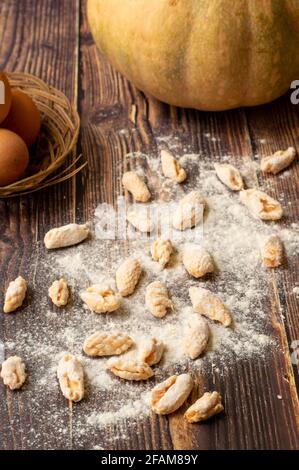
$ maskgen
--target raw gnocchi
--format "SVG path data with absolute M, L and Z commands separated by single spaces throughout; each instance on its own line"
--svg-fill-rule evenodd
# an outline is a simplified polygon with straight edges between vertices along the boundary
M 165 347 L 164 343 L 162 341 L 158 340 L 155 338 L 151 338 L 147 340 L 146 340 L 143 345 L 140 352 L 140 357 L 141 361 L 146 363 L 150 366 L 157 364 L 161 360 Z
M 3 381 L 6 386 L 13 390 L 21 388 L 24 383 L 26 379 L 25 365 L 23 361 L 20 357 L 16 356 L 10 356 L 2 363 L 1 374 L 0 374 Z
M 127 221 L 135 228 L 142 233 L 149 233 L 153 231 L 154 229 L 154 224 L 148 211 L 129 211 L 127 214 Z
M 260 190 L 254 188 L 252 189 L 244 190 L 240 192 L 240 200 L 248 209 L 253 216 L 258 219 L 265 220 L 279 220 L 283 215 L 283 210 L 281 204 L 273 198 L 268 195 L 264 192 Z
M 280 150 L 274 153 L 273 155 L 262 158 L 261 163 L 261 171 L 268 173 L 276 174 L 288 167 L 294 160 L 296 156 L 296 151 L 293 147 L 289 147 L 288 149 L 284 151 Z
M 185 170 L 181 167 L 180 163 L 176 160 L 172 153 L 167 150 L 161 150 L 161 157 L 162 169 L 164 176 L 169 178 L 176 182 L 181 183 L 186 180 L 186 174 Z
M 14 311 L 21 306 L 25 298 L 27 290 L 27 286 L 26 282 L 24 278 L 19 275 L 15 280 L 10 282 L 7 290 L 5 296 L 4 306 L 3 309 L 5 313 L 10 313 Z
M 80 401 L 84 396 L 84 373 L 82 365 L 80 361 L 76 357 L 71 354 L 65 354 L 59 362 L 57 370 L 57 376 L 60 386 L 62 393 L 68 400 L 76 402 Z
M 84 352 L 89 356 L 94 357 L 103 356 L 118 355 L 122 354 L 132 347 L 134 343 L 131 337 L 121 332 L 108 333 L 101 331 L 97 331 L 94 333 L 85 340 L 83 347 Z
M 194 312 L 198 313 L 207 317 L 212 320 L 217 321 L 221 323 L 225 326 L 229 326 L 231 324 L 232 320 L 229 310 L 227 308 L 219 298 L 213 293 L 207 289 L 200 287 L 191 287 L 189 290 L 189 294 L 191 299 L 192 305 Z
M 69 289 L 66 281 L 62 278 L 59 280 L 54 281 L 52 285 L 50 287 L 48 292 L 49 296 L 54 304 L 58 307 L 61 307 L 67 305 L 69 298 Z
M 159 238 L 152 243 L 151 249 L 151 253 L 153 260 L 158 262 L 163 269 L 167 264 L 168 263 L 173 252 L 173 248 L 172 244 L 170 240 L 165 240 L 161 238 Z
M 211 256 L 208 251 L 199 245 L 191 244 L 186 244 L 183 249 L 183 263 L 185 267 L 189 274 L 196 278 L 204 277 L 203 276 L 214 271 L 214 265 L 213 260 Z
M 146 184 L 138 174 L 132 171 L 129 171 L 123 174 L 122 183 L 125 189 L 131 193 L 135 201 L 140 202 L 147 202 L 151 197 L 150 192 Z
M 196 226 L 202 222 L 205 205 L 205 201 L 203 197 L 199 191 L 192 191 L 183 197 L 179 203 L 176 211 L 173 218 L 173 227 L 178 230 L 184 230 L 192 228 Z
M 133 293 L 135 289 L 141 275 L 141 271 L 142 271 L 140 262 L 134 258 L 129 258 L 123 262 L 119 267 L 116 272 L 116 283 L 118 290 L 123 297 L 130 295 Z
M 184 416 L 190 424 L 191 423 L 199 422 L 208 419 L 213 416 L 223 411 L 224 408 L 221 402 L 221 396 L 218 392 L 214 391 L 215 392 L 207 392 L 200 398 L 190 407 L 189 407 Z
M 151 394 L 151 407 L 154 412 L 158 414 L 163 415 L 169 414 L 174 412 L 182 406 L 185 401 L 188 397 L 193 387 L 193 382 L 192 377 L 188 374 L 182 374 L 180 375 L 174 375 L 154 387 Z
M 113 312 L 119 308 L 121 304 L 121 300 L 119 295 L 108 285 L 95 284 L 89 287 L 83 292 L 81 292 L 80 296 L 81 298 L 92 312 L 99 313 L 108 313 Z
M 47 249 L 54 249 L 66 247 L 74 245 L 79 243 L 85 240 L 90 234 L 90 230 L 87 224 L 80 225 L 78 224 L 72 223 L 67 225 L 56 228 L 54 228 L 47 232 L 44 238 L 44 243 Z
M 243 189 L 244 185 L 243 180 L 240 173 L 237 168 L 230 164 L 225 163 L 223 164 L 216 163 L 214 166 L 217 175 L 221 182 L 225 184 L 228 188 L 234 191 L 239 191 Z
M 147 380 L 155 374 L 151 368 L 147 363 L 132 359 L 120 358 L 119 359 L 115 359 L 108 361 L 107 368 L 115 375 L 123 379 L 132 381 L 136 381 Z
M 283 261 L 283 245 L 281 239 L 277 235 L 273 234 L 262 240 L 261 245 L 261 251 L 262 261 L 265 267 L 273 268 L 277 267 L 281 265 Z
M 201 316 L 189 320 L 187 329 L 185 333 L 185 350 L 187 355 L 193 360 L 199 357 L 207 348 L 209 342 L 210 334 L 210 329 L 208 324 L 206 320 Z
M 158 281 L 154 281 L 147 286 L 146 291 L 146 305 L 151 314 L 156 317 L 161 318 L 165 316 L 168 309 L 173 309 L 173 303 L 169 298 L 167 289 L 164 283 Z

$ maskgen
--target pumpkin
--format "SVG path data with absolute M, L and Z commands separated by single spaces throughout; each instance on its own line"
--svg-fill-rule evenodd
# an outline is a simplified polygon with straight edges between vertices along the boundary
M 88 19 L 94 39 L 102 52 L 117 69 L 145 93 L 169 104 L 206 110 L 223 110 L 243 106 L 251 106 L 269 102 L 283 94 L 290 86 L 292 81 L 299 78 L 299 0 L 88 0 Z

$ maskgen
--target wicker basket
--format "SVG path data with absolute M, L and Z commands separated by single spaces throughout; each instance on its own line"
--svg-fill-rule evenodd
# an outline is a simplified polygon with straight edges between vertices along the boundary
M 32 75 L 23 73 L 9 73 L 7 74 L 11 87 L 20 89 L 30 96 L 36 104 L 41 114 L 42 124 L 40 135 L 36 143 L 30 150 L 30 164 L 23 179 L 4 187 L 0 187 L 0 198 L 3 198 L 27 194 L 58 183 L 70 178 L 80 171 L 88 163 L 86 162 L 77 166 L 77 163 L 82 156 L 76 157 L 76 147 L 80 126 L 80 119 L 77 112 L 63 93 L 54 88 Z M 68 163 L 62 169 L 61 167 L 68 159 Z

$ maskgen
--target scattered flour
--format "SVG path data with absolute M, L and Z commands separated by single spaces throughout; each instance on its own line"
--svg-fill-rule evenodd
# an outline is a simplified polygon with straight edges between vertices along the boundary
M 298 254 L 299 224 L 282 227 L 275 223 L 266 224 L 251 217 L 244 206 L 239 203 L 238 194 L 231 193 L 217 178 L 211 161 L 207 161 L 197 154 L 176 155 L 189 175 L 184 185 L 178 185 L 164 178 L 161 173 L 159 158 L 139 152 L 127 155 L 128 161 L 142 175 L 146 175 L 149 186 L 154 192 L 155 205 L 161 220 L 165 221 L 169 213 L 169 203 L 180 199 L 183 194 L 196 187 L 206 196 L 207 206 L 203 225 L 171 237 L 177 250 L 168 267 L 163 270 L 150 258 L 151 237 L 142 237 L 114 239 L 114 225 L 110 223 L 116 216 L 116 208 L 104 202 L 95 209 L 93 238 L 77 246 L 55 252 L 40 252 L 35 280 L 33 302 L 38 305 L 34 318 L 28 318 L 28 326 L 14 338 L 8 338 L 4 351 L 22 355 L 30 371 L 30 382 L 24 392 L 28 394 L 32 409 L 40 421 L 55 420 L 58 438 L 66 433 L 65 418 L 57 413 L 55 402 L 62 399 L 56 379 L 56 368 L 59 358 L 65 350 L 77 355 L 83 363 L 86 375 L 87 389 L 86 398 L 76 406 L 77 421 L 73 421 L 72 433 L 80 437 L 83 446 L 93 428 L 103 429 L 114 425 L 111 442 L 123 436 L 126 423 L 138 422 L 150 412 L 149 393 L 154 384 L 175 372 L 190 371 L 194 376 L 214 373 L 225 374 L 226 368 L 240 360 L 251 360 L 255 357 L 266 357 L 269 349 L 277 347 L 270 320 L 267 316 L 267 292 L 270 288 L 267 272 L 261 265 L 258 241 L 266 233 L 279 232 L 285 246 L 287 255 L 291 258 Z M 155 336 L 166 343 L 166 351 L 162 361 L 155 369 L 156 375 L 154 379 L 145 383 L 131 383 L 119 380 L 106 371 L 106 358 L 91 359 L 82 354 L 83 340 L 97 329 L 125 331 L 133 337 L 136 346 L 127 354 L 134 354 L 146 337 Z M 185 325 L 193 314 L 188 295 L 188 288 L 193 285 L 204 286 L 218 293 L 230 309 L 233 317 L 233 327 L 229 328 L 210 322 L 212 337 L 206 354 L 193 362 L 185 356 L 182 341 Z M 134 295 L 124 299 L 120 311 L 105 315 L 92 314 L 83 306 L 78 293 L 88 285 L 105 280 L 113 283 L 116 268 L 130 253 L 139 258 L 143 267 L 143 274 Z M 213 256 L 217 268 L 216 273 L 201 280 L 190 278 L 181 262 L 181 249 L 188 234 L 194 242 L 203 243 Z M 162 319 L 153 318 L 145 309 L 144 298 L 146 284 L 157 278 L 166 283 L 175 308 Z M 45 295 L 52 280 L 64 276 L 72 290 L 71 303 L 64 309 L 57 309 Z M 257 164 L 248 160 L 239 167 L 248 182 L 255 185 Z M 175 152 L 180 142 L 170 137 L 159 139 L 159 146 L 166 145 Z M 32 446 L 37 445 L 40 435 L 33 430 L 31 435 L 26 437 Z M 42 408 L 35 396 L 42 392 L 47 402 L 47 409 Z M 127 226 L 122 224 L 121 235 L 125 232 Z M 299 295 L 299 287 L 294 287 L 293 292 Z M 224 157 L 214 157 L 219 161 Z
M 121 412 L 120 414 L 118 406 L 114 411 L 108 411 L 101 414 L 95 412 L 91 413 L 87 420 L 87 423 L 92 426 L 104 427 L 110 424 L 115 424 L 116 420 L 120 419 L 124 421 L 131 418 L 136 419 L 136 417 L 141 418 L 147 415 L 149 409 L 150 399 L 150 393 L 149 391 L 142 393 L 138 399 L 136 394 L 136 390 L 133 390 L 132 396 L 126 402 L 122 403 Z

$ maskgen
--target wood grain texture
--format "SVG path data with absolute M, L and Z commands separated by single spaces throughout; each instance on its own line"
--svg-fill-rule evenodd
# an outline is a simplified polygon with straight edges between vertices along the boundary
M 79 18 L 79 1 L 50 1 L 0 1 L 0 68 L 9 71 L 22 71 L 34 74 L 65 92 L 70 99 L 76 100 L 78 88 L 78 40 L 79 32 L 76 19 Z M 3 301 L 3 292 L 9 281 L 20 274 L 27 278 L 31 289 L 30 296 L 33 296 L 39 282 L 35 274 L 40 255 L 35 242 L 41 239 L 50 226 L 73 221 L 76 215 L 76 200 L 73 196 L 73 187 L 76 181 L 71 181 L 52 189 L 46 190 L 38 195 L 4 201 L 0 200 L 1 248 L 0 260 L 1 268 L 1 305 Z M 43 398 L 37 403 L 26 400 L 22 394 L 12 395 L 2 387 L 1 393 L 6 399 L 1 401 L 1 426 L 0 449 L 26 449 L 34 444 L 34 448 L 47 448 L 49 444 L 47 434 L 52 435 L 50 445 L 54 448 L 68 448 L 72 446 L 69 428 L 69 413 L 62 402 L 58 405 L 61 409 L 61 423 L 67 427 L 65 442 L 62 442 L 43 416 L 46 411 L 43 406 Z M 0 319 L 1 337 L 7 340 L 17 341 L 18 331 L 30 331 L 30 318 L 33 316 L 40 320 L 41 330 L 45 325 L 45 319 L 41 317 L 37 303 L 26 308 L 27 315 L 9 317 L 2 315 Z M 29 363 L 28 367 L 33 380 L 35 368 L 40 364 Z
M 99 202 L 113 203 L 122 191 L 120 180 L 126 165 L 125 155 L 130 152 L 140 151 L 146 153 L 157 152 L 160 144 L 158 138 L 162 135 L 178 136 L 181 154 L 186 144 L 195 152 L 217 160 L 229 153 L 236 163 L 244 159 L 255 160 L 271 152 L 293 144 L 299 152 L 298 128 L 299 122 L 298 107 L 291 105 L 287 96 L 269 105 L 254 109 L 215 113 L 203 113 L 192 110 L 177 109 L 147 98 L 114 70 L 98 52 L 93 42 L 86 19 L 85 1 L 71 0 L 0 0 L 0 69 L 24 71 L 35 74 L 63 91 L 77 104 L 82 120 L 78 149 L 89 160 L 89 170 L 69 181 L 33 196 L 0 201 L 0 300 L 2 304 L 4 287 L 19 274 L 25 274 L 32 288 L 31 296 L 42 287 L 42 280 L 35 276 L 41 249 L 36 243 L 50 227 L 74 221 L 88 220 Z M 126 435 L 115 442 L 112 438 L 117 429 L 117 425 L 85 435 L 79 434 L 81 418 L 88 406 L 96 405 L 94 396 L 90 397 L 89 403 L 69 410 L 59 392 L 25 401 L 23 393 L 12 394 L 0 384 L 1 401 L 0 406 L 0 449 L 52 448 L 81 449 L 92 448 L 100 442 L 102 448 L 140 449 L 299 449 L 298 426 L 299 412 L 296 388 L 299 372 L 291 365 L 290 352 L 291 342 L 299 338 L 298 304 L 292 290 L 299 278 L 298 260 L 288 260 L 288 267 L 277 274 L 269 274 L 268 297 L 264 307 L 268 313 L 269 323 L 268 327 L 278 340 L 279 347 L 266 357 L 253 361 L 238 361 L 233 368 L 225 368 L 218 362 L 204 377 L 199 377 L 192 398 L 205 389 L 216 388 L 224 396 L 225 414 L 199 426 L 188 425 L 182 418 L 187 405 L 169 418 L 152 416 L 133 424 L 126 423 Z M 269 192 L 280 198 L 288 210 L 287 223 L 297 223 L 299 211 L 298 164 L 286 178 L 266 177 Z M 0 315 L 0 335 L 4 342 L 16 337 L 18 329 L 30 329 L 30 316 L 40 323 L 41 335 L 47 335 L 47 323 L 34 304 L 29 302 L 23 315 L 13 316 Z M 47 399 L 55 404 L 55 420 L 49 419 Z M 37 377 L 36 364 L 31 363 L 29 369 L 33 380 Z M 111 395 L 104 391 L 102 400 L 111 400 Z M 211 134 L 215 139 L 206 139 L 205 134 Z M 63 434 L 57 432 L 57 427 L 66 430 Z

